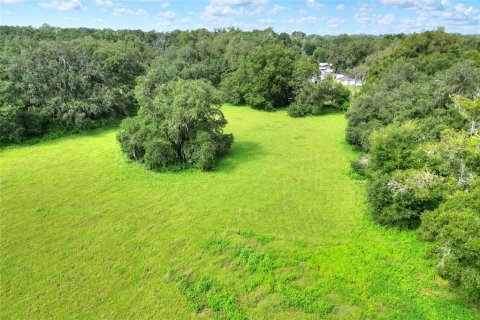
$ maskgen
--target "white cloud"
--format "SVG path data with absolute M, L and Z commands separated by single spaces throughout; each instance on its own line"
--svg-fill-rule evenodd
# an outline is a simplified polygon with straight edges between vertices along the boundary
M 427 29 L 432 29 L 443 26 L 450 30 L 473 30 L 480 25 L 480 9 L 473 6 L 467 6 L 462 3 L 451 4 L 449 0 L 381 0 L 382 5 L 390 7 L 405 9 L 410 11 L 416 15 L 415 19 L 409 17 L 401 20 L 396 29 L 401 32 L 418 32 Z
M 261 23 L 263 25 L 272 25 L 274 22 L 274 20 L 266 18 L 262 18 L 258 20 L 260 24 Z
M 462 3 L 452 4 L 447 0 L 442 0 L 440 4 L 436 3 L 435 9 L 431 9 L 419 7 L 415 8 L 415 11 L 418 17 L 419 24 L 424 28 L 435 28 L 439 26 L 467 26 L 472 25 L 477 27 L 480 23 L 480 9 L 471 6 L 467 7 Z
M 354 19 L 358 22 L 362 24 L 372 23 L 373 19 L 368 13 L 361 11 L 360 12 L 356 12 L 354 15 Z
M 220 17 L 240 16 L 245 14 L 245 11 L 243 7 L 237 9 L 233 8 L 232 7 L 227 5 L 223 5 L 219 6 L 209 5 L 204 9 L 203 16 L 208 19 L 214 19 Z
M 307 6 L 318 10 L 319 9 L 325 6 L 324 4 L 320 3 L 319 3 L 315 0 L 307 0 L 306 4 Z
M 106 21 L 102 19 L 98 18 L 94 19 L 89 20 L 94 23 L 101 24 L 107 23 L 106 22 Z
M 324 19 L 323 22 L 330 28 L 336 29 L 337 28 L 344 24 L 346 21 L 346 19 L 330 18 L 328 19 Z
M 141 16 L 145 17 L 148 16 L 148 12 L 142 9 L 133 10 L 128 8 L 122 7 L 118 7 L 113 9 L 113 15 L 117 15 L 116 16 L 124 14 L 124 13 L 127 14 L 134 16 Z
M 336 7 L 337 10 L 341 11 L 345 9 L 347 7 L 343 4 L 338 4 Z
M 287 9 L 286 7 L 281 5 L 275 4 L 271 10 L 268 12 L 273 15 L 278 14 L 278 13 Z
M 160 12 L 157 14 L 155 19 L 158 26 L 164 28 L 170 28 L 174 25 L 171 23 L 175 22 L 177 24 L 181 23 L 186 24 L 191 23 L 191 20 L 188 18 L 184 18 L 180 20 L 175 20 L 176 14 L 175 12 L 171 11 L 167 11 L 163 12 Z
M 20 4 L 24 2 L 24 0 L 0 0 L 0 3 L 7 4 Z
M 172 11 L 165 11 L 167 12 L 162 12 L 158 13 L 157 18 L 157 19 L 164 20 L 172 20 L 176 17 L 176 13 Z
M 381 18 L 377 23 L 378 23 L 378 25 L 385 27 L 391 26 L 395 20 L 395 16 L 392 14 L 387 14 Z
M 368 10 L 368 12 L 372 11 L 373 7 L 373 4 L 369 3 L 361 3 L 357 9 L 355 10 L 358 11 L 363 12 L 367 12 Z
M 269 1 L 267 0 L 211 0 L 210 4 L 223 5 L 239 6 L 252 5 L 262 5 L 267 3 Z
M 161 2 L 160 5 L 161 8 L 164 9 L 168 8 L 170 5 L 170 3 L 168 2 Z
M 178 21 L 182 24 L 188 24 L 192 23 L 192 20 L 188 18 L 183 18 Z
M 6 10 L 2 12 L 4 13 L 3 14 L 7 15 L 11 15 L 13 13 L 10 11 Z
M 384 6 L 396 8 L 410 9 L 424 11 L 435 11 L 444 9 L 443 3 L 447 1 L 443 0 L 439 1 L 440 0 L 381 0 L 381 2 Z
M 95 3 L 100 6 L 107 7 L 109 7 L 113 5 L 113 4 L 112 0 L 95 0 Z
M 214 20 L 220 18 L 224 18 L 238 16 L 249 16 L 267 13 L 264 7 L 258 7 L 260 6 L 266 4 L 269 0 L 210 0 L 210 4 L 205 7 L 202 15 L 204 19 L 209 20 Z M 252 6 L 256 6 L 257 8 L 253 11 L 249 11 L 246 9 L 244 9 Z
M 83 10 L 87 8 L 82 5 L 81 0 L 61 1 L 53 0 L 49 2 L 42 2 L 38 5 L 44 8 L 48 8 L 55 9 L 60 11 L 79 10 Z
M 283 23 L 290 24 L 312 24 L 317 22 L 317 18 L 313 16 L 303 16 L 305 17 L 295 18 L 285 19 L 283 21 L 282 19 Z
M 415 7 L 415 0 L 381 0 L 381 2 L 384 6 L 388 6 L 396 8 L 411 8 Z M 421 2 L 422 0 L 418 1 Z

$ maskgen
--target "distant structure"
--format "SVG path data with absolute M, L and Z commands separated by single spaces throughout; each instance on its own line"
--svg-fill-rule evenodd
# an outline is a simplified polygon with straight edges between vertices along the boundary
M 335 76 L 334 75 L 334 71 L 331 67 L 331 65 L 330 63 L 322 62 L 324 63 L 319 63 L 320 75 L 320 79 L 323 80 L 329 75 Z
M 355 78 L 340 74 L 336 74 L 335 76 L 336 80 L 343 84 L 343 85 L 354 86 L 361 86 L 362 84 L 361 80 L 359 80 L 355 79 Z
M 349 86 L 362 86 L 362 81 L 356 79 L 352 77 L 341 74 L 336 74 L 332 68 L 331 64 L 326 62 L 321 62 L 323 63 L 319 63 L 320 76 L 320 80 L 324 80 L 327 77 L 332 77 L 341 83 L 341 84 Z M 314 82 L 312 79 L 312 82 L 317 83 L 317 82 L 316 78 Z

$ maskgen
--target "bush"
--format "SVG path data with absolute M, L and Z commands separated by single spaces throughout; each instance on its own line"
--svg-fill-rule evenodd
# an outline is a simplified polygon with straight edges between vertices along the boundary
M 430 210 L 434 209 L 442 202 L 447 184 L 442 178 L 428 171 L 408 170 L 403 171 L 396 171 L 392 175 L 380 174 L 376 176 L 370 176 L 367 189 L 374 219 L 381 224 L 395 225 L 401 227 L 413 227 L 419 224 L 420 215 L 426 210 Z
M 422 222 L 418 234 L 421 239 L 434 242 L 430 252 L 432 258 L 436 259 L 436 267 L 441 275 L 450 280 L 457 285 L 461 285 L 467 289 L 477 301 L 480 297 L 480 180 L 477 179 L 476 183 L 469 192 L 459 191 L 452 196 L 444 203 L 434 211 L 425 212 L 422 217 Z
M 145 149 L 144 160 L 146 165 L 151 169 L 160 169 L 166 167 L 171 164 L 177 162 L 177 156 L 174 151 L 171 144 L 167 141 L 161 138 L 158 138 L 153 140 L 145 142 Z
M 120 118 L 132 113 L 135 108 L 135 101 L 131 92 L 135 77 L 143 72 L 143 57 L 141 48 L 128 41 L 119 41 L 114 43 L 86 38 L 67 41 L 46 40 L 37 42 L 30 39 L 26 42 L 25 47 L 14 54 L 0 51 L 0 59 L 5 67 L 0 70 L 0 122 L 10 124 L 0 130 L 0 142 L 15 143 L 54 132 L 58 133 L 75 132 L 95 127 L 109 121 Z
M 309 81 L 305 82 L 304 84 L 298 92 L 293 102 L 287 110 L 289 115 L 293 117 L 302 117 L 308 115 L 318 115 L 327 110 L 345 111 L 349 104 L 350 90 L 346 87 L 334 80 L 330 79 L 324 79 L 319 84 L 315 84 Z
M 154 89 L 151 97 L 143 97 L 138 115 L 134 118 L 126 119 L 121 123 L 121 130 L 117 137 L 122 149 L 130 159 L 143 162 L 151 169 L 156 170 L 175 166 L 186 167 L 196 167 L 206 170 L 212 169 L 217 159 L 227 153 L 233 141 L 233 135 L 222 133 L 227 122 L 218 104 L 223 100 L 223 95 L 208 82 L 204 80 L 178 80 L 161 85 Z
M 419 134 L 416 123 L 408 121 L 400 125 L 393 124 L 375 131 L 371 135 L 369 144 L 370 146 L 369 161 L 366 173 L 368 180 L 367 184 L 368 196 L 371 206 L 374 219 L 380 223 L 407 227 L 418 226 L 422 211 L 435 209 L 442 201 L 447 191 L 455 188 L 453 179 L 448 176 L 442 176 L 435 168 L 426 166 L 425 155 L 421 143 L 422 138 Z
M 392 172 L 398 170 L 414 167 L 418 156 L 418 143 L 421 138 L 418 134 L 417 127 L 414 122 L 407 122 L 400 125 L 393 124 L 375 131 L 371 134 L 369 143 L 370 147 L 370 155 L 369 157 L 371 170 L 386 173 Z
M 21 107 L 9 104 L 5 104 L 0 106 L 0 143 L 16 142 L 20 142 L 24 134 L 25 129 L 21 121 L 22 116 L 23 112 Z
M 369 160 L 366 156 L 362 156 L 360 159 L 351 161 L 351 167 L 353 171 L 354 172 L 359 175 L 363 177 L 365 177 L 369 162 Z

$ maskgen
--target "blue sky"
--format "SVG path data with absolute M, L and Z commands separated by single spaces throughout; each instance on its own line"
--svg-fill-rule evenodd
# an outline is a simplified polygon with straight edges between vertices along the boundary
M 247 30 L 271 27 L 278 32 L 302 31 L 311 34 L 359 34 L 411 33 L 443 26 L 450 32 L 480 34 L 480 0 L 400 0 L 350 1 L 292 0 L 288 1 L 272 0 L 144 0 L 133 1 L 101 0 L 0 0 L 0 25 L 26 25 L 39 26 L 45 23 L 61 27 L 81 27 L 167 31 L 177 29 L 183 30 L 202 28 L 212 29 L 232 26 Z

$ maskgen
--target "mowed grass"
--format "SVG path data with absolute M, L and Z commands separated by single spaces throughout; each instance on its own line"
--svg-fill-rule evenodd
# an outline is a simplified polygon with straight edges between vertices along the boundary
M 293 120 L 283 112 L 267 113 L 244 107 L 223 106 L 223 110 L 229 122 L 227 131 L 234 133 L 235 142 L 229 155 L 221 161 L 214 172 L 189 171 L 178 173 L 157 173 L 146 170 L 141 164 L 126 162 L 115 139 L 116 130 L 110 129 L 38 144 L 5 149 L 0 153 L 1 201 L 1 318 L 84 319 L 177 319 L 200 318 L 256 319 L 474 319 L 480 316 L 475 307 L 464 302 L 458 293 L 436 275 L 425 258 L 426 246 L 415 239 L 415 233 L 380 227 L 371 222 L 366 211 L 363 182 L 352 178 L 348 162 L 356 156 L 344 140 L 345 120 L 341 113 Z

